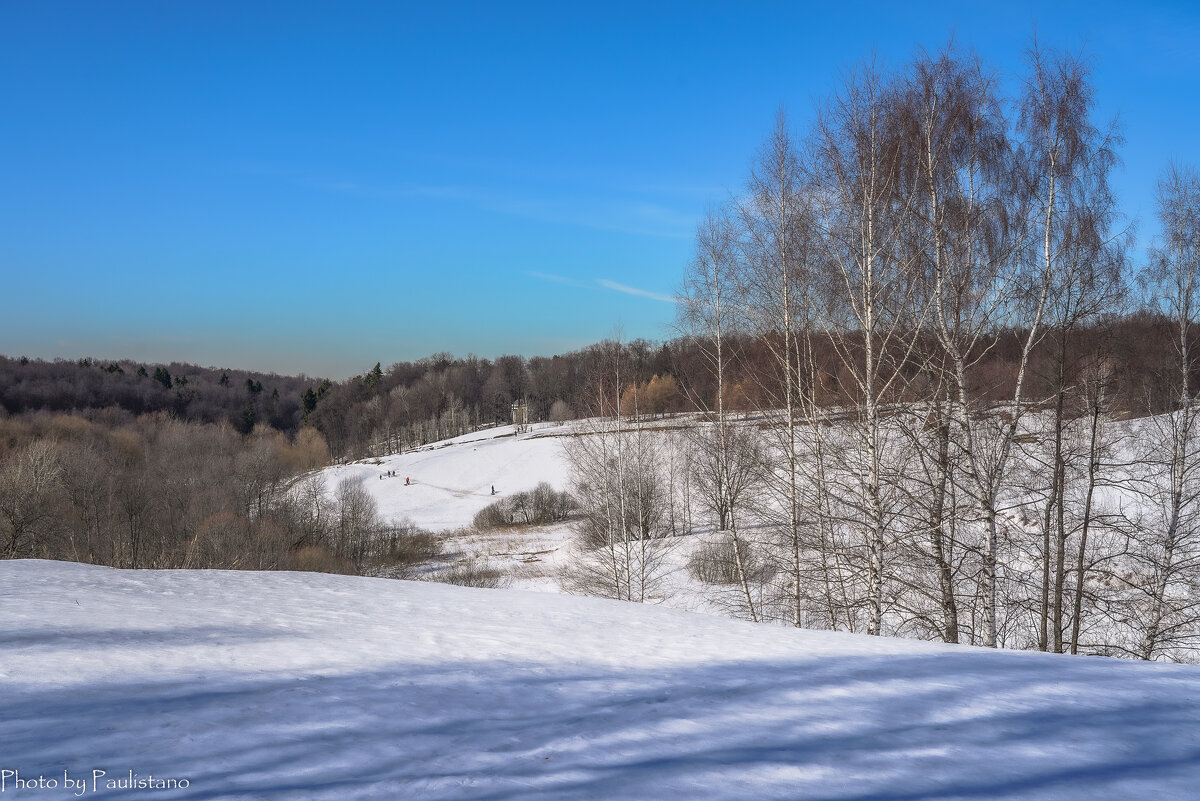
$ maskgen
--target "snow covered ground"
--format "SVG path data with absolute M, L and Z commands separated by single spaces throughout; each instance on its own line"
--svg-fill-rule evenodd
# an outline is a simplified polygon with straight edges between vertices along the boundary
M 51 799 L 79 797 L 61 779 L 83 779 L 87 798 L 142 798 L 149 790 L 104 789 L 107 781 L 172 779 L 186 788 L 152 791 L 152 797 L 180 799 L 650 799 L 840 799 L 906 801 L 921 799 L 1195 799 L 1200 785 L 1200 667 L 967 648 L 757 625 L 663 608 L 585 598 L 318 574 L 193 571 L 125 571 L 67 563 L 11 560 L 0 564 L 0 798 Z M 57 788 L 14 787 L 40 777 Z
M 538 424 L 534 431 L 514 436 L 512 425 L 492 428 L 440 442 L 406 453 L 331 467 L 323 471 L 330 489 L 345 478 L 361 480 L 376 502 L 384 520 L 408 520 L 429 531 L 443 531 L 470 525 L 476 513 L 497 499 L 490 494 L 493 486 L 500 495 L 532 489 L 540 482 L 548 482 L 557 489 L 564 489 L 568 473 L 562 451 L 561 437 L 573 432 L 569 425 L 557 426 Z

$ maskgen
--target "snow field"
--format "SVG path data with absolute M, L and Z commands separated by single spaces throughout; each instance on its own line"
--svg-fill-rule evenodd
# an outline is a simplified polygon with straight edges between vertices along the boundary
M 203 571 L 124 571 L 75 564 L 23 561 L 0 563 L 0 767 L 26 776 L 84 774 L 94 769 L 190 779 L 188 790 L 159 791 L 159 797 L 206 799 L 903 799 L 1192 799 L 1200 776 L 1200 668 L 1008 652 L 748 624 L 664 608 L 574 597 L 329 575 Z M 130 797 L 101 788 L 92 798 Z
M 532 489 L 543 480 L 563 490 L 568 472 L 562 453 L 559 437 L 570 432 L 568 427 L 539 427 L 531 434 L 513 435 L 512 425 L 489 429 L 433 444 L 410 452 L 331 467 L 323 471 L 330 489 L 346 478 L 360 480 L 376 501 L 380 514 L 386 520 L 410 520 L 421 528 L 437 532 L 471 525 L 474 515 L 502 495 Z M 493 485 L 499 494 L 496 498 L 491 495 Z

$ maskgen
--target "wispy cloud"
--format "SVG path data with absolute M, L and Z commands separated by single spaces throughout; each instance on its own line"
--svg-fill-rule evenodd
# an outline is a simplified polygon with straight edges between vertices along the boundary
M 668 303 L 676 303 L 680 299 L 676 297 L 630 286 L 606 279 L 595 279 L 593 283 L 588 283 L 564 276 L 525 269 L 522 274 L 538 280 L 584 289 L 593 289 L 598 286 L 608 290 Z
M 674 296 L 662 294 L 625 285 L 604 279 L 596 279 L 598 284 L 608 289 L 615 291 L 637 296 L 644 297 L 663 302 L 675 303 L 679 300 Z

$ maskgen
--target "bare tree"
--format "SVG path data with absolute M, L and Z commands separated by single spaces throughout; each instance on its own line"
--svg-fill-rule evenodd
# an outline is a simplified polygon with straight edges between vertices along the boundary
M 1006 325 L 1016 290 L 1015 245 L 1008 124 L 997 95 L 996 82 L 977 60 L 962 60 L 950 48 L 936 58 L 922 57 L 915 63 L 909 91 L 911 187 L 920 200 L 912 206 L 919 215 L 913 243 L 925 256 L 909 263 L 930 311 L 926 329 L 944 355 L 927 359 L 926 367 L 942 374 L 932 384 L 946 386 L 946 415 L 954 422 L 950 430 L 955 451 L 961 453 L 966 479 L 987 535 L 982 548 L 981 583 L 988 612 L 984 642 L 995 645 L 995 564 L 999 467 L 982 451 L 972 373 L 994 342 L 990 335 Z M 940 511 L 930 523 L 940 527 Z M 945 563 L 939 567 L 943 579 L 947 576 Z M 943 605 L 950 603 L 943 592 Z
M 702 362 L 715 379 L 715 398 L 692 392 L 693 403 L 711 417 L 711 424 L 688 429 L 696 455 L 692 460 L 695 489 L 703 509 L 710 514 L 718 531 L 728 532 L 731 540 L 733 561 L 747 616 L 756 623 L 759 618 L 750 584 L 746 562 L 751 546 L 742 540 L 739 522 L 739 513 L 751 490 L 762 478 L 764 464 L 756 438 L 752 432 L 732 422 L 726 409 L 727 371 L 732 357 L 730 335 L 741 329 L 734 302 L 738 292 L 736 237 L 731 220 L 724 214 L 710 214 L 700 225 L 697 235 L 697 252 L 685 281 L 679 327 L 688 334 L 702 358 Z
M 861 531 L 867 554 L 867 634 L 880 635 L 882 628 L 886 554 L 895 502 L 893 489 L 901 470 L 895 459 L 903 453 L 894 441 L 897 429 L 884 423 L 884 410 L 904 383 L 904 368 L 914 346 L 924 308 L 913 317 L 915 289 L 907 262 L 911 255 L 904 245 L 913 197 L 901 190 L 904 145 L 898 89 L 872 65 L 850 74 L 825 109 L 817 126 L 809 185 L 817 211 L 811 218 L 819 227 L 823 295 L 813 299 L 816 322 L 837 354 L 847 400 L 855 409 L 842 426 L 852 434 L 852 443 L 840 449 L 851 461 L 838 468 L 832 487 L 844 486 L 839 499 L 850 515 L 844 521 Z
M 347 477 L 340 482 L 335 489 L 333 500 L 334 519 L 330 534 L 332 550 L 335 555 L 349 560 L 360 568 L 377 547 L 382 528 L 375 501 L 362 484 L 362 479 Z
M 111 526 L 111 477 L 105 467 L 104 457 L 96 445 L 86 442 L 68 443 L 63 449 L 61 484 L 72 509 L 70 545 L 73 560 L 90 563 L 110 563 L 110 554 L 105 552 L 106 539 Z
M 1116 381 L 1111 368 L 1101 356 L 1082 368 L 1079 378 L 1079 396 L 1083 413 L 1077 418 L 1085 424 L 1077 435 L 1084 445 L 1081 449 L 1086 455 L 1084 471 L 1082 501 L 1077 503 L 1076 525 L 1078 533 L 1075 553 L 1073 607 L 1071 618 L 1070 653 L 1079 654 L 1085 612 L 1094 613 L 1098 611 L 1094 602 L 1085 608 L 1084 598 L 1089 589 L 1089 580 L 1100 565 L 1114 562 L 1123 552 L 1113 547 L 1099 548 L 1092 533 L 1096 528 L 1102 536 L 1112 531 L 1099 508 L 1097 492 L 1114 479 L 1112 468 L 1118 443 L 1112 423 Z
M 1115 148 L 1120 141 L 1113 124 L 1101 130 L 1090 119 L 1095 104 L 1089 66 L 1080 58 L 1044 50 L 1035 43 L 1028 56 L 1030 71 L 1021 100 L 1019 126 L 1024 135 L 1025 173 L 1034 203 L 1034 231 L 1038 234 L 1040 269 L 1048 290 L 1041 317 L 1035 312 L 1032 322 L 1044 321 L 1055 354 L 1049 384 L 1054 396 L 1053 452 L 1050 458 L 1051 485 L 1044 508 L 1041 599 L 1039 606 L 1039 647 L 1062 652 L 1065 630 L 1066 524 L 1066 462 L 1063 447 L 1068 397 L 1073 377 L 1072 335 L 1077 327 L 1113 309 L 1120 296 L 1123 241 L 1111 233 L 1116 210 L 1106 177 L 1116 161 Z
M 1200 613 L 1200 594 L 1196 593 L 1200 556 L 1200 422 L 1194 385 L 1200 351 L 1196 338 L 1200 321 L 1200 175 L 1192 168 L 1171 166 L 1158 183 L 1158 215 L 1162 228 L 1159 244 L 1152 248 L 1145 278 L 1155 304 L 1170 320 L 1175 333 L 1168 374 L 1164 378 L 1171 400 L 1166 413 L 1149 418 L 1143 432 L 1144 460 L 1152 469 L 1135 484 L 1148 509 L 1136 555 L 1142 563 L 1136 587 L 1145 600 L 1138 612 L 1143 633 L 1137 655 L 1148 660 L 1199 636 L 1197 624 Z
M 4 544 L 6 558 L 37 555 L 45 543 L 58 516 L 53 503 L 61 475 L 61 466 L 55 444 L 43 439 L 33 441 L 0 462 L 0 539 Z
M 1005 483 L 1014 447 L 1027 407 L 1028 375 L 1031 356 L 1046 334 L 1046 316 L 1055 284 L 1066 267 L 1087 257 L 1080 244 L 1088 228 L 1100 230 L 1109 216 L 1104 179 L 1112 160 L 1108 137 L 1096 131 L 1088 119 L 1092 106 L 1086 71 L 1076 60 L 1049 60 L 1035 45 L 1029 56 L 1030 73 L 1018 105 L 1020 142 L 1012 141 L 992 81 L 977 64 L 962 67 L 949 51 L 923 68 L 935 81 L 922 80 L 917 87 L 954 87 L 954 102 L 943 106 L 938 92 L 921 88 L 915 138 L 919 185 L 926 196 L 924 222 L 930 259 L 926 285 L 932 304 L 933 329 L 945 350 L 954 390 L 951 403 L 968 484 L 979 510 L 983 531 L 981 576 L 984 645 L 998 645 L 998 555 L 1008 525 L 1003 522 Z M 1015 369 L 1003 407 L 983 414 L 972 366 L 1008 332 L 1016 331 Z
M 593 377 L 593 415 L 564 446 L 571 475 L 572 490 L 578 503 L 577 556 L 564 585 L 570 590 L 623 600 L 643 602 L 661 597 L 667 554 L 664 538 L 670 531 L 666 512 L 669 502 L 659 444 L 640 422 L 628 429 L 622 415 L 628 412 L 638 419 L 637 409 L 625 410 L 622 406 L 626 375 L 624 350 L 618 340 L 602 344 L 600 364 Z
M 811 223 L 803 169 L 786 117 L 781 111 L 751 171 L 746 195 L 738 205 L 739 313 L 770 354 L 772 373 L 754 376 L 761 393 L 772 409 L 779 409 L 783 418 L 768 430 L 777 436 L 776 448 L 782 459 L 770 482 L 781 502 L 785 548 L 787 553 L 791 623 L 798 627 L 804 624 L 805 591 L 806 525 L 816 518 L 816 509 L 805 509 L 799 415 L 806 393 L 815 392 L 816 386 L 803 380 L 810 371 L 804 361 L 807 338 L 811 334 L 809 293 L 813 287 L 809 259 L 814 248 L 815 228 Z

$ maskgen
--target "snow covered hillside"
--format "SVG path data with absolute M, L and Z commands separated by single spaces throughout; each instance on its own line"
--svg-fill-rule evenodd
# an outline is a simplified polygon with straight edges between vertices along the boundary
M 535 431 L 514 437 L 512 425 L 492 428 L 429 445 L 415 451 L 328 468 L 323 472 L 330 487 L 347 478 L 359 479 L 375 500 L 384 520 L 408 520 L 427 530 L 442 531 L 470 525 L 476 513 L 497 499 L 490 494 L 493 486 L 500 495 L 531 489 L 541 482 L 548 482 L 557 489 L 565 489 L 568 473 L 562 452 L 561 437 L 573 433 L 570 425 L 554 426 L 539 424 Z
M 142 790 L 106 789 L 106 782 L 176 781 L 154 797 L 186 799 L 793 799 L 1193 799 L 1200 784 L 1200 668 L 989 650 L 753 625 L 657 607 L 574 597 L 314 574 L 189 571 L 126 571 L 64 563 L 0 562 L 0 756 L 7 798 L 50 799 L 78 797 L 61 780 L 85 780 L 88 798 L 139 798 Z M 15 787 L 41 778 L 57 788 Z
M 438 442 L 410 452 L 329 467 L 321 471 L 327 490 L 332 494 L 340 481 L 359 481 L 375 502 L 383 520 L 392 523 L 410 522 L 421 528 L 443 535 L 446 554 L 430 577 L 437 579 L 437 571 L 466 563 L 498 572 L 507 587 L 548 592 L 561 592 L 562 571 L 569 558 L 570 524 L 478 531 L 470 528 L 476 513 L 492 503 L 545 482 L 558 490 L 568 489 L 569 471 L 563 449 L 564 438 L 578 434 L 573 424 L 538 423 L 533 431 L 515 435 L 511 425 L 492 428 Z M 672 606 L 694 609 L 709 608 L 680 572 L 677 583 L 682 586 L 672 599 Z

